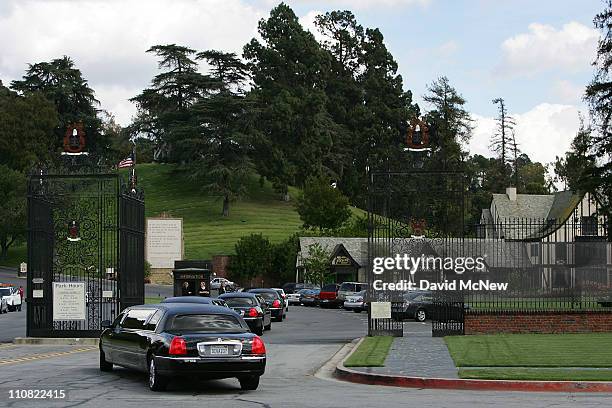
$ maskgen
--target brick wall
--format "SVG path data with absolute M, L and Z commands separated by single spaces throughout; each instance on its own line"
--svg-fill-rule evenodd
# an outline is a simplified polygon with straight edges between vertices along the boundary
M 224 255 L 214 255 L 212 258 L 212 272 L 216 274 L 219 277 L 223 277 L 227 278 L 229 273 L 228 268 L 230 260 L 230 256 Z
M 586 312 L 570 313 L 557 313 L 552 312 L 537 314 L 516 313 L 508 314 L 465 314 L 465 334 L 487 334 L 510 333 L 577 333 L 600 332 L 612 332 L 612 313 L 590 313 Z

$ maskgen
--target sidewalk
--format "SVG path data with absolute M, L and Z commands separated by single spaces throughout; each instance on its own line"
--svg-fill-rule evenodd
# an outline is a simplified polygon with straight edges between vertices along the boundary
M 431 322 L 423 324 L 413 322 L 406 322 L 404 326 L 404 338 L 395 338 L 385 361 L 385 367 L 345 367 L 344 362 L 357 347 L 351 349 L 337 365 L 333 375 L 340 380 L 363 384 L 413 388 L 436 389 L 454 389 L 487 391 L 560 392 L 572 393 L 581 392 L 589 392 L 612 393 L 612 382 L 600 381 L 547 381 L 501 380 L 460 379 L 456 368 L 443 339 L 431 337 Z
M 431 330 L 431 323 L 405 322 L 404 327 L 404 337 L 395 338 L 383 367 L 352 367 L 353 370 L 365 373 L 399 375 L 415 377 L 458 378 L 457 370 L 442 337 L 432 337 Z

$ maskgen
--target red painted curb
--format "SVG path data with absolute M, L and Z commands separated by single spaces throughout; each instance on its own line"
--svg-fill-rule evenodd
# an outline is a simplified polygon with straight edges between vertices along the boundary
M 544 392 L 601 392 L 612 393 L 612 382 L 553 381 L 530 381 L 508 380 L 486 380 L 464 379 L 431 378 L 399 376 L 359 372 L 345 367 L 340 363 L 334 371 L 335 378 L 357 383 L 373 385 L 381 385 L 412 388 L 447 389 L 466 390 L 501 391 Z

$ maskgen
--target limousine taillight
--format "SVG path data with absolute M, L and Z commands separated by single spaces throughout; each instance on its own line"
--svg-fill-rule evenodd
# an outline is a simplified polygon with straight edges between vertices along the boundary
M 177 336 L 172 339 L 169 350 L 169 354 L 172 355 L 186 355 L 187 353 L 187 346 L 184 338 L 179 336 Z
M 263 342 L 259 336 L 255 336 L 252 341 L 251 348 L 251 354 L 258 355 L 264 355 L 266 354 L 266 350 L 264 342 Z

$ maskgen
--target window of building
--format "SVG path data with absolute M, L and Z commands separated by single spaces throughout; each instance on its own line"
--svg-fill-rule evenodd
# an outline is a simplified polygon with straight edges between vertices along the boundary
M 597 217 L 595 216 L 582 216 L 581 219 L 581 235 L 586 236 L 593 236 L 597 235 Z

